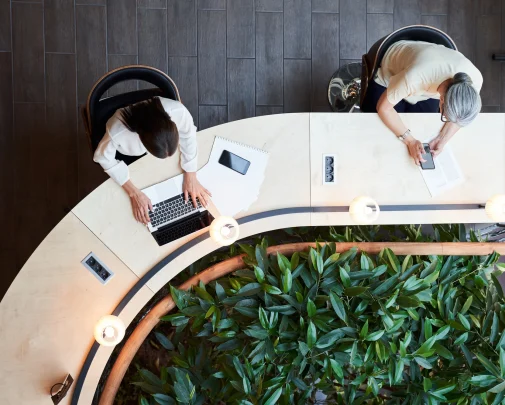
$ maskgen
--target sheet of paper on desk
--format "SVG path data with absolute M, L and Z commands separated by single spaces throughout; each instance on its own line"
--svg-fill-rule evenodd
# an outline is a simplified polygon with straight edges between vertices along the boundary
M 420 168 L 422 175 L 432 197 L 436 196 L 447 190 L 452 188 L 464 182 L 464 177 L 459 165 L 454 156 L 449 146 L 445 146 L 443 150 L 435 159 L 435 169 L 431 170 L 423 170 Z
M 198 178 L 201 184 L 211 192 L 213 203 L 219 211 L 221 215 L 234 216 L 238 213 L 248 209 L 259 196 L 260 188 L 264 179 L 266 166 L 267 166 L 269 156 L 266 151 L 235 142 L 221 137 L 216 137 L 214 141 L 210 157 L 208 162 L 203 168 L 198 171 Z M 250 165 L 245 176 L 226 167 L 219 163 L 219 159 L 225 149 L 249 161 Z

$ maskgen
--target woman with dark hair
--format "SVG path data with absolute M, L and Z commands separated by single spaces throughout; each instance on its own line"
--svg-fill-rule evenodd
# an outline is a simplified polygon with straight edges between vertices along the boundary
M 136 220 L 145 224 L 149 222 L 149 210 L 153 209 L 151 202 L 148 197 L 131 182 L 127 165 L 123 161 L 115 160 L 116 152 L 131 156 L 140 156 L 147 152 L 160 159 L 164 159 L 174 155 L 179 146 L 181 153 L 181 166 L 184 171 L 183 191 L 187 202 L 189 194 L 196 208 L 198 199 L 205 207 L 211 194 L 198 181 L 196 176 L 197 164 L 197 153 L 196 128 L 191 115 L 182 103 L 174 100 L 158 97 L 149 99 L 118 110 L 108 121 L 106 125 L 106 132 L 99 144 L 94 155 L 94 161 L 100 164 L 106 173 L 126 191 L 131 200 L 133 212 Z

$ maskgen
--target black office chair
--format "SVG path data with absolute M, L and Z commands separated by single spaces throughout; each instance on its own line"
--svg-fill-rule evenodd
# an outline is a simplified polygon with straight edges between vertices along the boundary
M 383 58 L 386 52 L 393 43 L 403 40 L 422 41 L 442 45 L 453 50 L 457 50 L 456 44 L 449 35 L 438 29 L 430 26 L 422 25 L 411 25 L 399 29 L 377 41 L 370 49 L 367 54 L 363 55 L 362 60 L 361 85 L 360 98 L 360 105 L 362 104 L 365 96 L 369 81 L 372 80 L 380 66 Z
M 82 110 L 83 121 L 92 155 L 105 133 L 107 122 L 117 109 L 148 99 L 154 96 L 159 96 L 175 100 L 180 101 L 179 92 L 176 85 L 168 75 L 161 71 L 152 67 L 141 65 L 131 65 L 118 68 L 109 72 L 97 81 L 88 95 L 87 103 Z M 102 98 L 106 91 L 116 84 L 128 80 L 136 80 L 145 81 L 157 87 L 156 88 L 134 91 L 110 97 Z M 128 165 L 140 158 L 140 156 L 127 156 L 117 152 L 116 159 L 124 161 Z

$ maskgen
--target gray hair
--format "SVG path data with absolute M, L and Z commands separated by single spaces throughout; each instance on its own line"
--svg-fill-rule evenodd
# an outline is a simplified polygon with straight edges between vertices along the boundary
M 463 127 L 471 123 L 477 116 L 481 109 L 481 99 L 477 90 L 473 87 L 471 78 L 467 73 L 458 72 L 454 77 L 452 82 L 448 88 L 444 98 L 444 114 L 448 120 L 462 127 Z

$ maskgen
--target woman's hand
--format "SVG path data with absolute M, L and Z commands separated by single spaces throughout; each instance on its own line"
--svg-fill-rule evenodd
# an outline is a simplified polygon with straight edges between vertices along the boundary
M 418 140 L 414 138 L 410 135 L 405 141 L 406 145 L 408 149 L 409 155 L 413 158 L 415 163 L 419 166 L 421 162 L 425 162 L 427 161 L 422 158 L 422 156 L 425 152 L 422 143 Z
M 149 213 L 149 209 L 152 213 L 153 209 L 152 203 L 149 198 L 141 191 L 135 187 L 131 181 L 127 181 L 123 186 L 123 187 L 128 194 L 130 198 L 132 206 L 132 210 L 135 218 L 137 221 L 146 225 L 150 222 Z
M 434 157 L 438 156 L 441 152 L 442 152 L 443 148 L 447 142 L 448 141 L 441 136 L 442 135 L 440 135 L 435 138 L 429 143 L 430 149 L 433 156 Z
M 204 207 L 206 207 L 209 201 L 212 196 L 210 192 L 201 185 L 198 180 L 195 172 L 184 172 L 183 190 L 186 203 L 188 200 L 188 193 L 191 197 L 192 201 L 195 208 L 197 208 L 197 198 Z

